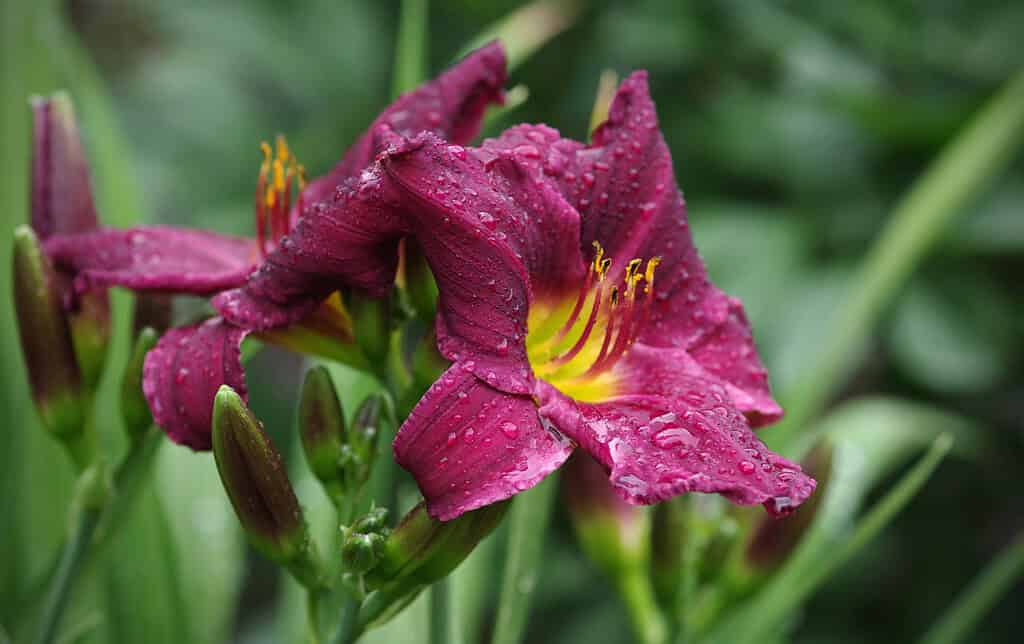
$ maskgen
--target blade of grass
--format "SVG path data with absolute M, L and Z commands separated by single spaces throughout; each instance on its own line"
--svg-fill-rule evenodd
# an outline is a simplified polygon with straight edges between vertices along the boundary
M 952 606 L 944 612 L 943 617 L 931 627 L 921 640 L 920 644 L 954 644 L 965 640 L 1000 599 L 1024 574 L 1024 532 L 1020 532 L 1012 544 L 1007 547 L 992 561 L 985 568 L 956 599 Z
M 392 98 L 396 97 L 403 92 L 411 90 L 427 77 L 429 13 L 428 0 L 401 0 L 399 26 L 397 34 L 394 65 L 392 79 Z
M 517 9 L 486 28 L 458 52 L 457 59 L 493 40 L 500 40 L 506 48 L 507 67 L 510 72 L 524 62 L 546 43 L 573 25 L 583 10 L 583 4 L 578 0 L 536 0 Z
M 557 474 L 550 476 L 533 488 L 516 496 L 509 514 L 509 542 L 502 582 L 492 644 L 519 644 L 523 637 L 531 601 L 539 572 L 547 528 L 557 487 Z
M 963 214 L 969 201 L 977 196 L 1007 165 L 1024 134 L 1024 70 L 1020 70 L 942 152 L 894 209 L 886 227 L 865 258 L 852 281 L 850 294 L 836 315 L 832 333 L 817 357 L 817 361 L 783 398 L 787 412 L 786 419 L 765 436 L 770 447 L 786 452 L 799 432 L 818 414 L 855 366 L 857 357 L 878 319 L 919 264 L 958 215 Z

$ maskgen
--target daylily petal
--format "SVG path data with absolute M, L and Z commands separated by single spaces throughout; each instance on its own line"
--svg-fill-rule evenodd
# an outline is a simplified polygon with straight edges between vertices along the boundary
M 497 138 L 485 139 L 480 146 L 480 151 L 486 162 L 488 154 L 492 159 L 504 155 L 511 155 L 519 162 L 558 186 L 561 192 L 568 196 L 577 185 L 580 176 L 577 154 L 586 148 L 582 143 L 569 139 L 562 138 L 558 130 L 543 124 L 521 124 L 512 127 L 500 134 Z
M 243 287 L 219 294 L 212 303 L 225 319 L 238 326 L 259 331 L 285 326 L 299 320 L 314 310 L 324 298 L 343 286 L 360 288 L 375 296 L 383 296 L 393 286 L 398 256 L 397 246 L 404 224 L 385 195 L 384 179 L 378 164 L 363 171 L 360 177 L 339 186 L 332 202 L 322 202 L 311 207 L 250 277 Z
M 217 317 L 195 325 L 171 329 L 146 356 L 143 372 L 143 391 L 153 415 L 154 422 L 165 431 L 172 440 L 196 450 L 209 450 L 211 446 L 211 419 L 214 398 L 221 384 L 228 384 L 244 399 L 246 395 L 246 384 L 240 357 L 240 346 L 248 331 L 229 325 Z
M 698 312 L 713 318 L 714 322 L 700 338 L 688 346 L 688 352 L 704 369 L 722 379 L 734 403 L 747 417 L 752 426 L 756 428 L 776 422 L 783 416 L 783 411 L 771 394 L 767 372 L 760 360 L 742 304 L 738 299 L 726 295 L 716 288 L 710 288 Z
M 721 330 L 722 335 L 708 336 L 702 344 L 690 351 L 639 344 L 635 345 L 615 367 L 616 390 L 623 394 L 647 394 L 682 400 L 689 392 L 694 380 L 713 383 L 726 391 L 732 405 L 744 414 L 753 428 L 779 420 L 783 411 L 771 397 L 767 387 L 767 377 L 764 371 L 733 375 L 732 371 L 737 362 L 743 362 L 742 356 L 735 357 L 731 354 L 753 349 L 752 344 L 740 346 L 737 338 L 724 335 L 733 332 L 739 335 L 747 326 L 724 323 L 715 328 Z M 743 316 L 740 308 L 738 315 Z
M 78 294 L 94 289 L 111 286 L 121 286 L 136 290 L 178 293 L 207 294 L 244 283 L 254 264 L 255 248 L 251 240 L 221 235 L 205 231 L 156 226 L 120 230 L 110 229 L 72 235 L 56 235 L 45 242 L 45 249 L 60 270 L 74 275 L 74 288 Z
M 670 374 L 670 383 L 653 375 L 631 388 L 644 394 L 622 395 L 601 403 L 583 403 L 571 400 L 548 385 L 539 382 L 537 396 L 542 404 L 539 412 L 607 468 L 611 482 L 623 498 L 634 503 L 655 503 L 685 492 L 718 492 L 738 505 L 763 504 L 771 513 L 782 514 L 804 502 L 813 491 L 815 482 L 801 472 L 800 467 L 768 451 L 751 430 L 745 417 L 737 410 L 725 388 L 714 379 L 701 378 L 701 368 L 693 362 L 693 375 L 685 375 L 682 369 Z
M 480 381 L 463 363 L 451 367 L 427 392 L 404 423 L 394 443 L 396 461 L 412 473 L 427 501 L 429 514 L 444 521 L 476 508 L 508 498 L 535 485 L 564 462 L 573 450 L 572 442 L 541 423 L 535 403 L 530 397 L 505 394 Z
M 53 235 L 84 232 L 97 228 L 97 217 L 91 189 L 88 165 L 82 148 L 71 102 L 63 93 L 49 98 L 32 100 L 33 121 L 32 198 L 32 227 L 42 241 Z
M 538 205 L 546 196 L 558 198 L 551 189 L 531 195 L 520 193 L 513 199 L 512 191 L 538 187 L 510 161 L 502 158 L 489 167 L 459 146 L 451 146 L 430 135 L 423 135 L 387 155 L 384 164 L 388 175 L 404 195 L 406 217 L 439 286 L 438 342 L 441 353 L 448 359 L 472 365 L 473 371 L 493 386 L 511 393 L 528 393 L 532 387 L 525 347 L 526 317 L 532 294 L 524 252 L 531 237 L 526 232 L 532 224 L 520 201 L 531 200 Z
M 329 174 L 312 182 L 302 194 L 308 204 L 328 197 L 337 185 L 358 174 L 383 150 L 386 143 L 381 141 L 377 133 L 382 125 L 401 136 L 410 137 L 422 131 L 429 131 L 454 143 L 468 143 L 478 133 L 487 104 L 502 102 L 506 75 L 504 50 L 499 42 L 493 42 L 473 52 L 434 79 L 401 96 L 381 113 Z

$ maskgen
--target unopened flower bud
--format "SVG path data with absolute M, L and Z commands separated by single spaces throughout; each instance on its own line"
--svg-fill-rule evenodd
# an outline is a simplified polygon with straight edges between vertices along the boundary
M 466 513 L 451 521 L 441 522 L 429 516 L 424 503 L 420 503 L 408 513 L 391 533 L 386 542 L 378 564 L 369 573 L 365 581 L 371 589 L 401 586 L 411 589 L 435 582 L 451 573 L 498 524 L 507 510 L 509 502 L 503 501 Z
M 383 396 L 379 394 L 371 394 L 362 402 L 357 410 L 346 441 L 356 462 L 356 466 L 349 475 L 349 481 L 355 490 L 363 485 L 368 478 L 376 456 L 378 439 L 381 433 L 381 422 L 385 404 Z
M 82 434 L 86 401 L 82 388 L 80 372 L 72 343 L 68 321 L 60 301 L 60 294 L 50 262 L 41 249 L 35 234 L 26 225 L 15 229 L 12 272 L 15 307 L 22 349 L 28 372 L 32 395 L 46 429 L 64 442 L 77 441 Z
M 785 518 L 774 518 L 763 514 L 758 516 L 746 548 L 746 561 L 755 573 L 767 574 L 779 567 L 799 543 L 815 517 L 831 477 L 833 449 L 831 443 L 827 439 L 815 447 L 801 462 L 802 470 L 819 482 L 815 495 Z
M 280 455 L 258 421 L 238 394 L 230 386 L 222 385 L 215 397 L 212 420 L 214 456 L 222 482 L 240 521 L 254 546 L 271 559 L 289 567 L 309 556 L 309 537 L 300 506 L 288 477 Z
M 614 579 L 626 569 L 647 561 L 650 550 L 650 522 L 648 514 L 641 508 L 627 503 L 617 495 L 608 482 L 607 474 L 594 459 L 584 454 L 576 452 L 566 465 L 562 477 L 562 494 L 578 539 L 583 550 L 604 572 Z
M 40 240 L 45 240 L 53 234 L 73 234 L 97 229 L 97 217 L 90 184 L 88 163 L 83 151 L 72 104 L 67 94 L 58 93 L 49 98 L 32 99 L 33 133 L 31 196 L 31 225 Z M 71 335 L 83 383 L 90 390 L 97 386 L 105 362 L 110 333 L 110 315 L 108 294 L 104 291 L 97 291 L 75 298 L 74 312 L 69 316 Z
M 139 333 L 131 355 L 126 365 L 121 384 L 121 411 L 126 432 L 131 439 L 135 440 L 141 437 L 152 427 L 153 421 L 150 409 L 144 396 L 142 388 L 143 367 L 146 354 L 154 347 L 159 338 L 157 332 L 151 328 L 145 327 Z
M 358 519 L 352 524 L 351 529 L 356 532 L 368 534 L 369 533 L 377 533 L 386 535 L 389 532 L 386 521 L 388 514 L 388 508 L 375 507 L 370 509 L 367 513 Z
M 376 533 L 363 533 L 352 531 L 344 536 L 341 551 L 342 561 L 346 572 L 356 574 L 364 574 L 376 565 L 384 548 L 386 539 L 383 535 Z
M 562 493 L 581 549 L 612 581 L 629 608 L 629 613 L 638 632 L 644 632 L 643 642 L 662 642 L 667 640 L 667 626 L 657 612 L 652 610 L 655 603 L 650 577 L 650 514 L 647 509 L 628 504 L 613 490 L 602 467 L 590 456 L 577 451 L 566 465 L 562 478 Z
M 379 376 L 385 376 L 391 342 L 391 296 L 372 298 L 359 291 L 352 291 L 346 301 L 351 316 L 356 342 L 368 360 L 371 368 Z
M 317 365 L 307 373 L 302 388 L 299 409 L 299 431 L 305 456 L 310 469 L 332 495 L 340 493 L 340 484 L 342 473 L 340 460 L 344 436 L 346 431 L 342 405 L 337 395 L 333 381 L 325 367 Z

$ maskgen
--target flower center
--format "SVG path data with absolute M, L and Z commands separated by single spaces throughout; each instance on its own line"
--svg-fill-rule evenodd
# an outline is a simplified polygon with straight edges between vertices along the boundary
M 653 293 L 654 273 L 661 260 L 658 256 L 646 260 L 634 258 L 626 264 L 621 281 L 609 278 L 612 259 L 605 256 L 603 247 L 594 241 L 595 254 L 578 293 L 552 302 L 538 302 L 531 306 L 526 343 L 528 357 L 535 374 L 571 397 L 585 401 L 597 401 L 613 396 L 616 378 L 611 369 L 628 351 L 648 321 Z
M 263 154 L 263 160 L 260 166 L 255 196 L 256 231 L 257 243 L 261 256 L 266 256 L 289 231 L 291 226 L 290 216 L 293 183 L 297 183 L 296 198 L 299 212 L 302 208 L 302 193 L 306 185 L 305 170 L 290 151 L 284 136 L 278 135 L 276 139 L 276 154 L 269 143 L 263 141 L 260 146 Z

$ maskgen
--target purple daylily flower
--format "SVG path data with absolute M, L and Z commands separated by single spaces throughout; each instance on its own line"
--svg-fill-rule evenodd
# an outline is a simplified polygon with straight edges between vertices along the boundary
M 250 274 L 261 266 L 276 262 L 276 248 L 290 244 L 288 233 L 307 216 L 316 217 L 320 210 L 317 201 L 329 199 L 336 186 L 358 176 L 382 148 L 377 134 L 383 129 L 409 136 L 425 130 L 458 141 L 467 141 L 477 133 L 487 104 L 502 101 L 505 76 L 505 52 L 495 43 L 477 50 L 437 78 L 404 95 L 386 108 L 331 172 L 303 187 L 302 170 L 281 139 L 275 153 L 266 143 L 256 198 L 257 237 L 252 239 L 227 236 L 205 231 L 156 226 L 52 236 L 46 243 L 47 252 L 60 270 L 72 275 L 75 292 L 79 294 L 101 287 L 122 286 L 138 291 L 180 294 L 212 295 L 245 284 Z M 211 447 L 210 411 L 217 388 L 226 383 L 245 397 L 244 372 L 240 363 L 240 343 L 254 327 L 233 325 L 218 317 L 201 323 L 172 329 L 146 357 L 143 387 L 156 423 L 175 441 L 201 451 Z M 286 346 L 301 348 L 309 334 L 333 336 L 336 342 L 352 344 L 351 323 L 336 293 L 337 283 L 291 321 L 304 327 L 291 334 L 288 329 L 269 330 L 263 337 Z M 295 205 L 290 203 L 293 181 L 300 184 Z
M 393 281 L 397 239 L 414 236 L 431 267 L 439 287 L 437 333 L 440 352 L 454 363 L 424 396 L 403 425 L 394 444 L 395 458 L 414 475 L 433 515 L 444 521 L 530 488 L 562 464 L 578 445 L 605 467 L 616 493 L 631 503 L 653 503 L 687 491 L 720 493 L 738 504 L 764 504 L 771 513 L 782 514 L 806 500 L 816 485 L 798 466 L 768 451 L 751 430 L 780 418 L 782 411 L 772 398 L 741 303 L 713 286 L 694 247 L 668 153 L 642 71 L 625 80 L 591 146 L 563 139 L 546 126 L 519 126 L 475 149 L 453 145 L 427 133 L 409 139 L 382 127 L 378 162 L 338 188 L 334 202 L 320 204 L 317 217 L 306 217 L 244 287 L 218 295 L 214 305 L 235 325 L 256 329 L 279 327 L 300 318 L 337 283 L 356 284 L 374 293 L 385 293 Z

